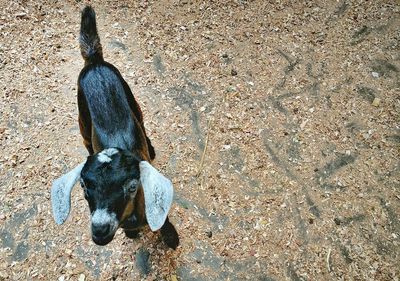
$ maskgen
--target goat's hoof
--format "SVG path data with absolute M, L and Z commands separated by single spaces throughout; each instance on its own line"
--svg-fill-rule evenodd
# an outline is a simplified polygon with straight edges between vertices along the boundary
M 134 239 L 138 237 L 139 231 L 137 230 L 124 230 L 126 237 L 131 238 L 129 239 Z
M 176 235 L 174 235 L 164 236 L 163 239 L 166 244 L 168 247 L 174 249 L 172 250 L 176 250 L 177 246 L 179 246 L 179 237 L 176 232 Z
M 165 224 L 161 230 L 161 235 L 163 239 L 163 240 L 168 247 L 173 249 L 176 250 L 176 249 L 179 244 L 179 236 L 173 225 L 169 223 L 166 227 Z

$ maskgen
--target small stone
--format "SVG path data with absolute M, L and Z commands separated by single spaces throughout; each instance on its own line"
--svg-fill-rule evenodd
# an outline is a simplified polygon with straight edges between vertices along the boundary
M 377 72 L 373 72 L 371 73 L 374 78 L 378 78 L 379 77 L 379 73 Z
M 171 276 L 170 280 L 173 281 L 178 281 L 177 278 L 177 276 L 175 275 L 171 275 Z
M 223 150 L 227 150 L 231 149 L 231 145 L 223 145 Z
M 374 98 L 373 102 L 372 103 L 373 106 L 378 107 L 379 107 L 381 100 L 378 98 Z
M 85 281 L 85 277 L 86 278 L 84 274 L 80 274 L 79 277 L 78 281 Z

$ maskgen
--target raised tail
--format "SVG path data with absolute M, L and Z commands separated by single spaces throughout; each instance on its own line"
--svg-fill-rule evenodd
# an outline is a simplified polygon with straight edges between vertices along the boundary
M 85 64 L 89 64 L 97 62 L 103 61 L 102 48 L 100 43 L 100 39 L 97 32 L 96 21 L 96 17 L 95 12 L 92 7 L 86 6 L 82 12 L 81 23 L 80 36 L 79 40 L 80 44 L 81 54 L 85 61 Z

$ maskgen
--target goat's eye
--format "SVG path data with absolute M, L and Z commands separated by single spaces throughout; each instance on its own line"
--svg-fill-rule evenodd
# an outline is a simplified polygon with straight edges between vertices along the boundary
M 80 183 L 81 187 L 85 189 L 86 189 L 86 186 L 83 180 L 81 178 Z
M 129 192 L 133 192 L 137 189 L 137 185 L 133 185 L 135 184 L 131 185 L 130 185 L 128 189 Z
M 128 184 L 128 192 L 131 193 L 135 192 L 138 186 L 139 182 L 139 181 L 135 179 L 131 181 Z

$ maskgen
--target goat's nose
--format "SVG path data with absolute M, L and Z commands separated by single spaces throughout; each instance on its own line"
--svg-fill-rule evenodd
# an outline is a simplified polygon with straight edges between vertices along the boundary
M 92 224 L 92 234 L 97 237 L 104 237 L 109 235 L 110 229 L 110 225 L 108 224 Z

